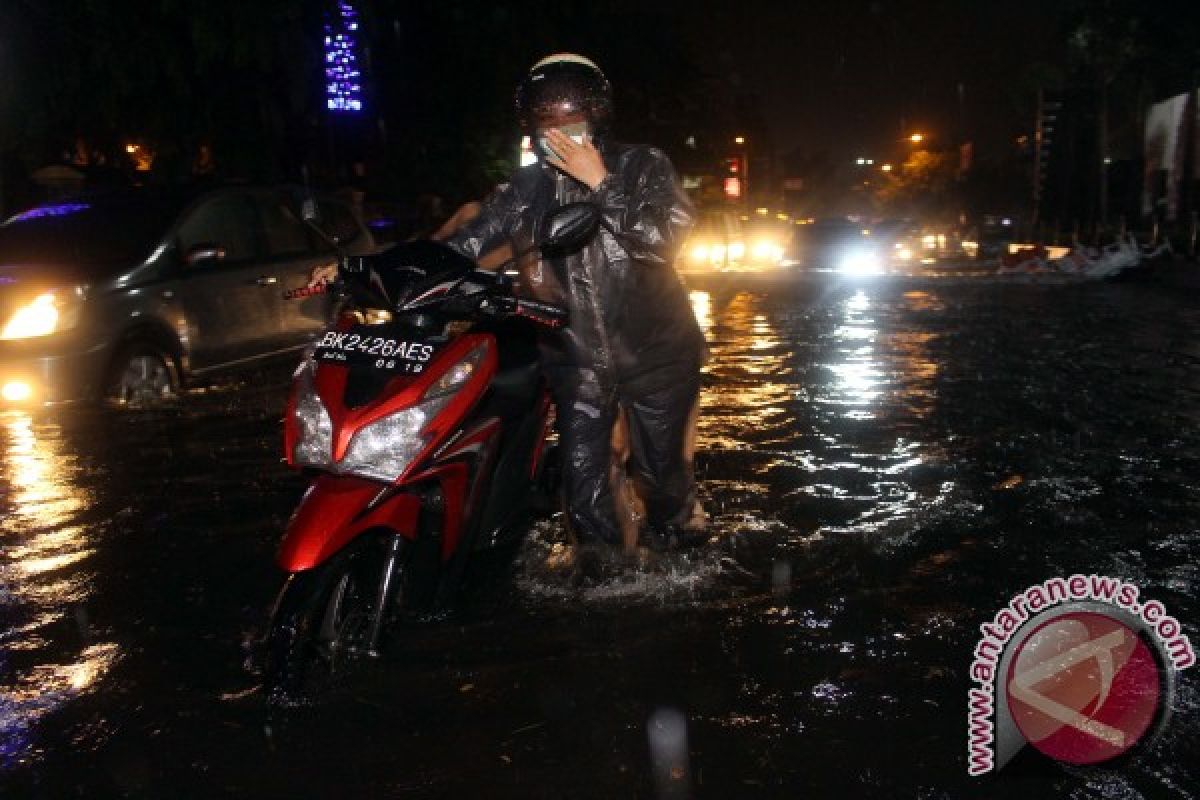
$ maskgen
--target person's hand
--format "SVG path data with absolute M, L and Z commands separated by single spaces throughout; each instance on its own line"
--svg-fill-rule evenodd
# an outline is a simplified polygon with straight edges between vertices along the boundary
M 599 151 L 595 148 L 589 137 L 585 137 L 583 143 L 577 143 L 559 130 L 553 128 L 546 131 L 546 138 L 558 157 L 547 156 L 547 162 L 594 190 L 609 175 Z
M 317 265 L 312 271 L 307 285 L 310 289 L 323 284 L 334 282 L 338 275 L 338 265 L 335 263 Z

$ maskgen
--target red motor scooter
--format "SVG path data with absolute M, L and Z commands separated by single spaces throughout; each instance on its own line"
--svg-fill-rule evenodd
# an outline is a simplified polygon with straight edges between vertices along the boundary
M 344 260 L 340 285 L 346 304 L 333 327 L 320 336 L 295 373 L 285 419 L 286 462 L 313 477 L 289 523 L 277 559 L 288 574 L 275 604 L 265 642 L 265 674 L 270 692 L 291 696 L 316 692 L 357 656 L 378 654 L 387 620 L 406 609 L 438 607 L 452 597 L 472 552 L 499 544 L 528 528 L 528 511 L 539 489 L 549 496 L 546 441 L 553 425 L 553 404 L 540 372 L 533 327 L 565 325 L 565 310 L 515 297 L 507 274 L 482 271 L 470 260 L 435 242 L 422 241 L 399 245 L 380 255 Z M 542 254 L 554 257 L 575 250 L 594 234 L 599 217 L 595 207 L 581 202 L 554 210 L 542 222 Z

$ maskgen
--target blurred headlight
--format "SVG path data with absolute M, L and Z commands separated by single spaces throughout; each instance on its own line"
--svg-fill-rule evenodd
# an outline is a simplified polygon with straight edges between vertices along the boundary
M 783 248 L 775 242 L 767 240 L 762 240 L 755 243 L 752 250 L 752 257 L 755 262 L 763 262 L 774 263 L 781 260 L 783 256 Z
M 728 253 L 730 260 L 737 261 L 744 258 L 746 249 L 744 243 L 740 242 L 733 242 L 728 247 Z
M 48 335 L 71 328 L 77 323 L 84 291 L 81 287 L 74 290 L 47 292 L 40 295 L 33 300 L 16 309 L 5 323 L 0 333 L 0 339 L 5 340 L 24 339 Z
M 397 479 L 426 445 L 427 441 L 422 432 L 427 423 L 437 415 L 452 399 L 453 394 L 444 394 L 400 412 L 390 415 L 360 429 L 351 440 L 346 454 L 337 470 L 391 483 Z
M 725 260 L 727 250 L 725 244 L 717 243 L 712 245 L 709 249 L 710 262 L 715 265 L 723 264 Z
M 313 372 L 316 367 L 314 360 L 306 359 L 301 365 L 296 374 L 297 386 L 297 399 L 294 415 L 300 430 L 298 439 L 293 455 L 295 462 L 305 466 L 326 467 L 330 465 L 332 460 L 332 426 L 330 416 L 316 392 L 313 383 Z
M 5 401 L 12 403 L 21 403 L 29 401 L 33 396 L 33 389 L 32 385 L 25 381 L 17 380 L 4 383 L 0 390 L 0 397 Z
M 702 262 L 707 261 L 709 254 L 709 248 L 703 244 L 697 244 L 692 247 L 689 253 L 690 260 L 694 262 Z
M 846 274 L 857 275 L 873 275 L 882 273 L 882 262 L 879 256 L 875 251 L 867 249 L 855 249 L 844 254 L 838 265 L 838 271 Z

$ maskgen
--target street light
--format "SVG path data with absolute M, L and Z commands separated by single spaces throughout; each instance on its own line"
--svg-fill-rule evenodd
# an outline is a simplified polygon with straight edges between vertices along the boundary
M 923 134 L 919 133 L 913 133 L 908 137 L 911 142 L 915 144 L 920 144 L 925 138 Z
M 881 170 L 884 172 L 889 172 L 893 170 L 893 165 L 889 163 L 886 163 L 881 166 Z
M 734 142 L 739 145 L 745 145 L 745 137 L 740 135 L 735 137 Z

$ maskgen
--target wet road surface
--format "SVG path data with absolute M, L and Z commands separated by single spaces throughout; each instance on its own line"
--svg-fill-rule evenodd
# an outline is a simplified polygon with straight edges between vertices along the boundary
M 1193 295 L 1154 285 L 1035 285 L 956 275 L 846 280 L 817 274 L 788 282 L 696 282 L 691 300 L 713 350 L 704 389 L 697 471 L 721 546 L 586 590 L 569 590 L 543 567 L 558 533 L 553 520 L 539 522 L 521 551 L 480 561 L 460 605 L 439 618 L 406 623 L 381 662 L 363 667 L 346 686 L 316 707 L 268 710 L 246 657 L 280 578 L 272 566 L 273 547 L 303 484 L 281 464 L 279 423 L 287 371 L 191 395 L 179 410 L 125 416 L 86 410 L 0 415 L 0 797 L 654 797 L 656 784 L 647 745 L 647 723 L 655 714 L 681 712 L 685 721 L 692 792 L 699 797 L 803 796 L 894 797 L 1188 797 L 1200 792 L 1200 702 L 1193 674 L 1183 673 L 1172 723 L 1147 753 L 1118 767 L 1077 769 L 1026 756 L 984 781 L 966 778 L 966 689 L 978 626 L 1025 586 L 1059 575 L 1095 572 L 1132 580 L 1181 620 L 1194 640 L 1200 613 L 1200 306 Z

